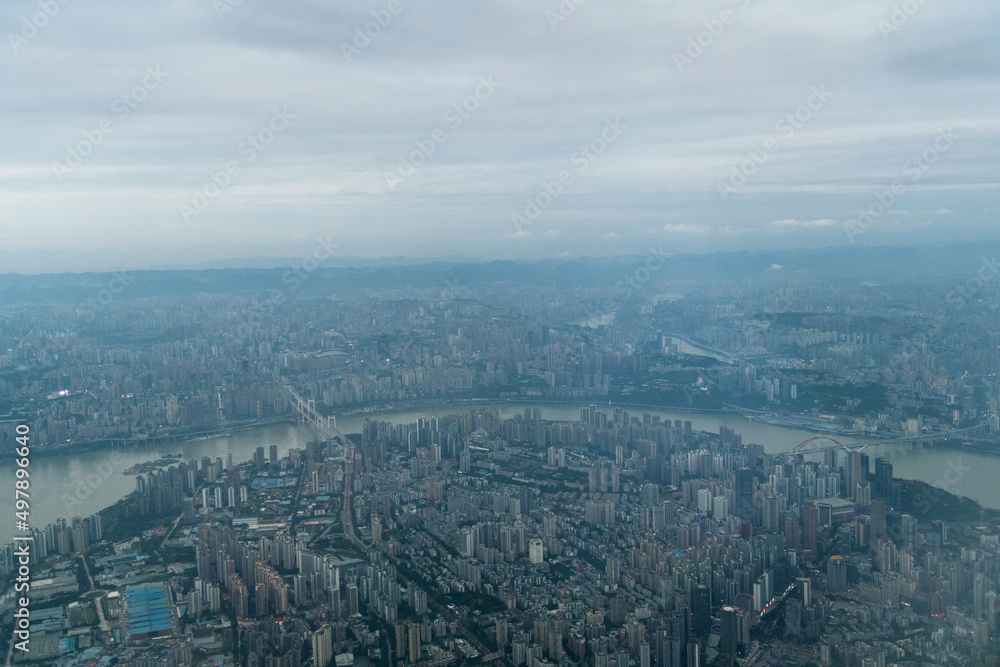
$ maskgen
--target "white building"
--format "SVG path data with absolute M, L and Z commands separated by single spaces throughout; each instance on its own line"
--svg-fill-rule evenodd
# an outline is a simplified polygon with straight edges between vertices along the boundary
M 544 552 L 542 540 L 538 538 L 532 538 L 529 542 L 529 556 L 530 562 L 535 564 L 544 562 Z

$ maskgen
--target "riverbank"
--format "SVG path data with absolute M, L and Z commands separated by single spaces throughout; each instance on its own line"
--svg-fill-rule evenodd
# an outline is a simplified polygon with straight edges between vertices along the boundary
M 51 493 L 39 494 L 32 508 L 32 521 L 43 526 L 62 517 L 85 516 L 111 505 L 135 489 L 135 478 L 121 474 L 129 467 L 159 459 L 167 454 L 183 453 L 183 460 L 233 456 L 235 462 L 250 460 L 258 447 L 277 446 L 281 456 L 291 448 L 305 448 L 317 435 L 307 424 L 284 419 L 282 423 L 258 428 L 245 428 L 230 436 L 150 447 L 119 448 L 62 456 L 32 458 L 32 482 L 37 488 L 52 489 Z M 996 457 L 936 448 L 914 449 L 891 446 L 879 449 L 878 454 L 894 465 L 895 476 L 900 479 L 921 480 L 977 501 L 981 506 L 1000 509 L 1000 492 L 995 483 Z M 485 405 L 481 402 L 422 402 L 419 409 L 396 404 L 383 411 L 358 410 L 337 420 L 340 429 L 344 434 L 361 433 L 365 416 L 400 424 L 415 422 L 419 417 L 439 416 L 463 412 L 474 406 L 497 408 L 502 418 L 514 418 L 526 408 L 541 407 L 544 420 L 576 422 L 579 418 L 579 409 L 590 403 L 558 401 L 550 403 L 523 400 Z M 695 431 L 718 434 L 721 427 L 731 428 L 742 435 L 744 442 L 761 444 L 768 455 L 787 452 L 813 435 L 801 430 L 752 422 L 738 411 L 717 411 L 713 414 L 672 411 L 659 406 L 632 406 L 628 409 L 643 409 L 666 419 L 690 420 Z M 14 535 L 14 515 L 0 515 L 0 537 Z M 852 444 L 856 438 L 839 438 L 846 445 Z M 607 410 L 606 401 L 600 409 Z
M 994 524 L 1000 523 L 1000 510 L 989 508 L 970 498 L 956 494 L 920 480 L 898 479 L 904 494 L 904 510 L 919 521 L 937 521 Z
M 163 467 L 173 465 L 184 459 L 182 454 L 171 455 L 173 454 L 168 454 L 157 460 L 137 464 L 123 471 L 123 475 L 143 475 Z
M 277 425 L 298 423 L 293 417 L 287 416 L 234 424 L 225 428 L 206 431 L 196 431 L 189 433 L 179 433 L 148 438 L 135 438 L 127 439 L 119 438 L 98 440 L 51 447 L 32 445 L 31 456 L 35 458 L 50 458 L 64 456 L 71 456 L 114 449 L 129 451 L 152 448 L 168 444 L 182 444 L 232 435 L 234 433 Z M 17 455 L 13 451 L 0 456 L 0 465 L 13 462 Z
M 432 408 L 458 408 L 504 406 L 523 404 L 567 406 L 576 406 L 594 404 L 603 411 L 619 408 L 657 412 L 670 412 L 689 413 L 693 415 L 739 415 L 749 410 L 735 406 L 720 408 L 694 408 L 685 405 L 681 406 L 626 403 L 611 401 L 594 397 L 579 397 L 560 399 L 528 396 L 507 398 L 467 398 L 410 400 L 337 411 L 336 417 L 366 416 L 377 414 L 388 414 Z

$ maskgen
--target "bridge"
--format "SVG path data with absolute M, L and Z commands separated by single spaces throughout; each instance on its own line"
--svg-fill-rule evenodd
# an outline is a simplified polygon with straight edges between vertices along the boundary
M 831 437 L 822 435 L 810 438 L 798 444 L 792 451 L 783 453 L 778 455 L 788 455 L 821 453 L 827 449 L 838 447 L 849 452 L 862 451 L 871 446 L 911 443 L 928 440 L 945 440 L 956 435 L 982 430 L 990 425 L 986 422 L 982 422 L 977 425 L 917 436 L 892 439 L 874 440 L 845 444 Z M 832 446 L 805 449 L 806 445 L 818 441 L 825 441 L 833 442 Z
M 314 399 L 303 399 L 291 385 L 283 383 L 282 388 L 289 396 L 292 407 L 298 413 L 302 420 L 313 426 L 321 440 L 337 442 L 345 452 L 351 448 L 350 442 L 336 429 L 335 417 L 325 417 L 316 410 Z

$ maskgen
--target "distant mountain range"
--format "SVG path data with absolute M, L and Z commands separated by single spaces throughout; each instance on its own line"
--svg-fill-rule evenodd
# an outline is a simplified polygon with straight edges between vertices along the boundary
M 129 271 L 123 275 L 112 273 L 0 274 L 0 304 L 33 303 L 81 303 L 115 282 L 128 282 L 117 294 L 124 299 L 204 293 L 215 294 L 281 291 L 311 297 L 345 297 L 357 293 L 390 289 L 459 289 L 497 285 L 608 289 L 646 265 L 649 256 L 602 258 L 479 261 L 461 257 L 426 259 L 388 258 L 384 259 L 338 258 L 314 269 L 300 258 L 257 258 L 224 260 L 196 268 Z M 846 246 L 807 250 L 783 250 L 670 256 L 650 274 L 652 283 L 704 284 L 716 281 L 738 281 L 761 285 L 806 284 L 960 284 L 973 277 L 1000 252 L 1000 241 L 913 246 L 855 247 Z

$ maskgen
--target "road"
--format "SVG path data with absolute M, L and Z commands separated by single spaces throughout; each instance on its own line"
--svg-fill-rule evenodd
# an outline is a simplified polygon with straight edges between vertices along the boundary
M 165 546 L 170 537 L 183 518 L 183 513 L 177 517 L 173 523 L 171 528 L 165 536 L 161 544 L 161 551 Z
M 95 598 L 93 599 L 100 622 L 100 627 L 102 632 L 110 632 L 110 627 L 104 615 L 101 603 L 102 593 L 101 597 Z M 94 591 L 96 588 L 95 582 L 89 569 L 89 565 L 85 556 L 81 554 L 79 559 L 82 561 L 90 586 L 90 590 Z

